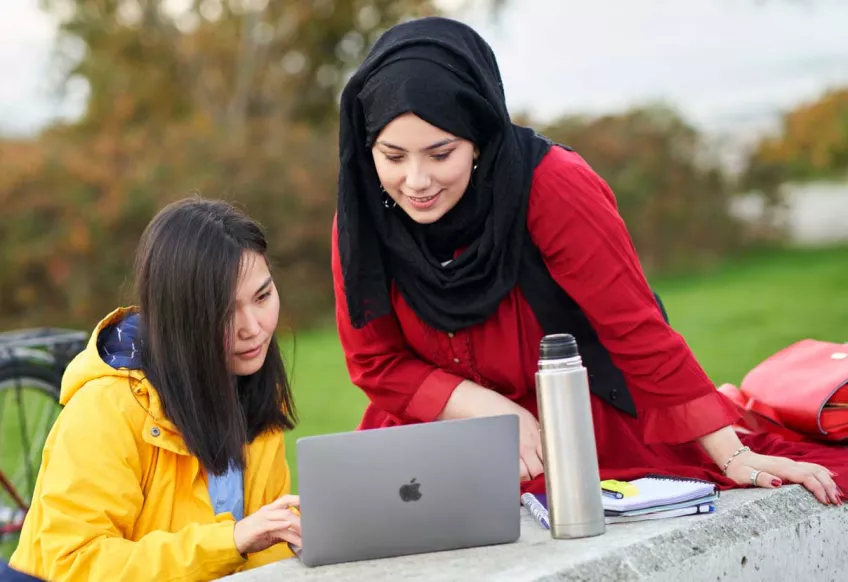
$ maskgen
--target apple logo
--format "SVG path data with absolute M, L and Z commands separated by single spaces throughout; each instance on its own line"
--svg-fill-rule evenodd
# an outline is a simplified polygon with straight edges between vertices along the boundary
M 402 485 L 399 490 L 400 497 L 404 502 L 417 501 L 422 498 L 422 493 L 420 491 L 420 482 L 419 484 L 414 477 L 410 482 L 410 483 Z

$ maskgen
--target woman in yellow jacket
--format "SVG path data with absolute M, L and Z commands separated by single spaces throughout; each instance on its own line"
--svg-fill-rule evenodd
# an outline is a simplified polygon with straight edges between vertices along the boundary
M 190 198 L 164 208 L 147 227 L 136 255 L 137 308 L 115 310 L 96 327 L 87 347 L 69 366 L 62 382 L 61 401 L 65 405 L 46 442 L 32 504 L 11 567 L 51 581 L 70 580 L 209 580 L 293 555 L 289 545 L 301 545 L 297 496 L 289 495 L 290 477 L 284 453 L 283 431 L 294 427 L 295 413 L 284 366 L 275 339 L 280 301 L 267 263 L 265 238 L 257 224 L 225 202 Z

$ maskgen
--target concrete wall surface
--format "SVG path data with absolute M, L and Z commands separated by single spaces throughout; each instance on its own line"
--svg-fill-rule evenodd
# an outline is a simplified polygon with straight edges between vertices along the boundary
M 823 506 L 800 486 L 785 486 L 776 490 L 744 490 L 724 492 L 712 514 L 607 526 L 607 532 L 600 537 L 565 541 L 553 540 L 522 507 L 521 536 L 517 543 L 309 568 L 294 558 L 228 577 L 231 582 L 298 581 L 381 581 L 396 580 L 433 582 L 454 580 L 495 581 L 668 582 L 748 582 L 758 581 L 783 582 L 848 581 L 848 515 L 843 507 Z

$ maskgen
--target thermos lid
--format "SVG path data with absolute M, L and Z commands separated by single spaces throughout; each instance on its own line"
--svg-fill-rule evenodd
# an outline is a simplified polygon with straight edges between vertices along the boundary
M 540 345 L 540 360 L 551 360 L 564 359 L 579 356 L 578 346 L 574 337 L 569 334 L 550 334 L 542 338 Z

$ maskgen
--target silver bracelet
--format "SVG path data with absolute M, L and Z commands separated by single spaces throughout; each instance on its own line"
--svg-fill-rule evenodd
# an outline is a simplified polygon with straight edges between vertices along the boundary
M 722 473 L 726 475 L 727 468 L 734 458 L 741 454 L 745 452 L 750 452 L 750 447 L 746 446 L 742 446 L 733 453 L 728 459 L 725 463 L 722 469 Z

